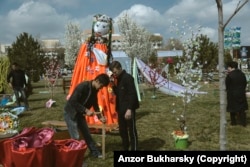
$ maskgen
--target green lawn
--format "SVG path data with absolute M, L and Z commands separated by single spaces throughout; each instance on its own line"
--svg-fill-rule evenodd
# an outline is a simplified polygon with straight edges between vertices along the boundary
M 140 107 L 137 111 L 137 126 L 139 137 L 139 150 L 176 150 L 173 137 L 172 137 L 171 133 L 179 128 L 179 123 L 176 119 L 176 114 L 172 113 L 174 108 L 178 114 L 183 108 L 181 98 L 163 94 L 157 90 L 156 99 L 150 98 L 153 94 L 151 88 L 144 84 L 140 86 L 143 91 L 142 101 Z M 205 95 L 200 95 L 193 100 L 188 106 L 187 111 L 187 123 L 189 138 L 189 145 L 187 150 L 220 150 L 219 143 L 220 118 L 219 107 L 219 87 L 217 82 L 213 82 L 209 84 L 204 84 L 201 90 L 209 93 Z M 63 109 L 66 97 L 61 86 L 61 80 L 58 80 L 57 85 L 54 89 L 53 99 L 57 102 L 51 108 L 47 109 L 45 106 L 46 101 L 51 98 L 51 93 L 48 93 L 49 90 L 44 81 L 32 84 L 34 88 L 33 93 L 29 98 L 31 111 L 27 111 L 20 116 L 20 129 L 31 126 L 42 127 L 41 123 L 46 120 L 63 120 Z M 231 127 L 228 123 L 226 128 L 227 140 L 227 150 L 250 150 L 249 136 L 250 130 L 250 125 L 245 128 L 238 126 Z M 100 166 L 113 166 L 113 150 L 121 150 L 121 142 L 117 131 L 107 133 L 106 138 L 106 160 L 92 158 L 87 150 L 85 157 L 85 162 L 91 167 Z M 57 139 L 64 139 L 69 138 L 67 131 L 62 131 L 60 132 L 56 132 L 54 138 Z M 92 134 L 97 142 L 101 143 L 101 139 L 100 135 Z M 250 123 L 250 116 L 247 117 L 247 122 Z M 227 121 L 229 121 L 229 115 L 227 112 Z M 175 102 L 175 106 L 171 105 Z

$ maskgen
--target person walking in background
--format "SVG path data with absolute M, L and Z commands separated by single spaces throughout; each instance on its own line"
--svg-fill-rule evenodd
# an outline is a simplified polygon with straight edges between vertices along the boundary
M 121 65 L 119 61 L 114 61 L 110 64 L 109 68 L 112 73 L 113 77 L 117 80 L 113 83 L 118 83 L 113 85 L 113 90 L 116 96 L 116 110 L 118 113 L 118 118 L 119 132 L 122 140 L 123 150 L 128 151 L 130 146 L 131 151 L 136 151 L 138 148 L 138 138 L 136 126 L 136 111 L 139 107 L 139 102 L 134 81 L 134 78 L 124 70 L 123 70 Z
M 231 125 L 236 125 L 237 123 L 237 115 L 238 117 L 241 125 L 245 127 L 246 125 L 246 110 L 248 110 L 248 105 L 246 97 L 246 90 L 247 82 L 245 74 L 240 70 L 238 68 L 238 63 L 233 61 L 227 63 L 228 74 L 227 74 L 225 82 L 227 94 L 227 111 L 230 112 Z
M 247 68 L 249 72 L 250 70 L 250 58 L 248 58 L 247 61 Z
M 102 156 L 98 149 L 97 150 L 96 145 L 93 139 L 90 134 L 89 128 L 88 128 L 86 119 L 83 115 L 92 116 L 96 113 L 100 121 L 104 123 L 106 122 L 105 118 L 101 116 L 98 104 L 97 94 L 99 90 L 108 85 L 110 81 L 108 75 L 104 74 L 98 74 L 94 80 L 86 81 L 79 83 L 74 90 L 72 94 L 67 101 L 64 108 L 64 118 L 66 122 L 70 136 L 74 139 L 79 140 L 79 136 L 78 129 L 80 130 L 86 142 L 88 147 L 90 150 L 92 155 L 97 158 L 102 158 Z M 92 106 L 95 112 L 91 111 Z
M 18 106 L 21 106 L 21 99 L 23 100 L 25 107 L 26 110 L 29 110 L 29 106 L 27 97 L 26 92 L 27 87 L 28 89 L 28 84 L 26 80 L 25 73 L 24 71 L 20 69 L 19 64 L 15 63 L 12 64 L 12 69 L 8 75 L 7 77 L 7 81 L 10 87 L 13 89 L 15 97 L 16 97 L 16 101 Z M 19 97 L 19 94 L 21 94 L 21 97 Z

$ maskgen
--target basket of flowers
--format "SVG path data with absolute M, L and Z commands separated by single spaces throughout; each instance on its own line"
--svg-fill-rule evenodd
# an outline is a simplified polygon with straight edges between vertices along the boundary
M 11 113 L 12 112 L 6 111 L 4 112 L 0 112 L 0 136 L 4 137 L 9 136 L 11 136 L 18 133 L 18 124 L 19 126 L 18 116 Z

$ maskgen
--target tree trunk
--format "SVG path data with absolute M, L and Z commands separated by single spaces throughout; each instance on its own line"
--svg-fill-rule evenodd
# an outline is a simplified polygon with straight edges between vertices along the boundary
M 219 92 L 220 98 L 220 150 L 226 150 L 226 134 L 225 130 L 226 124 L 226 95 L 225 86 L 224 59 L 224 35 L 223 16 L 223 8 L 221 0 L 216 0 L 218 9 L 218 42 L 219 50 L 218 54 L 219 70 L 219 86 L 220 94 Z
M 226 137 L 226 108 L 227 104 L 226 97 L 225 81 L 224 64 L 224 30 L 226 26 L 230 21 L 236 14 L 249 0 L 245 0 L 241 5 L 241 1 L 239 1 L 234 12 L 228 19 L 225 23 L 224 25 L 223 20 L 223 5 L 222 0 L 216 0 L 218 12 L 218 44 L 219 50 L 218 54 L 219 68 L 219 80 L 220 100 L 220 149 L 221 151 L 226 150 L 226 142 L 227 144 Z

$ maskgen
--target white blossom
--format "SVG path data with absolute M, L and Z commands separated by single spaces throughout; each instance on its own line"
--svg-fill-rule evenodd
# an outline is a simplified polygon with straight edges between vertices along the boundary
M 181 83 L 185 88 L 185 90 L 181 92 L 184 95 L 182 101 L 183 101 L 183 105 L 184 107 L 182 113 L 177 119 L 180 123 L 181 124 L 180 126 L 182 131 L 186 131 L 187 130 L 186 121 L 186 112 L 187 108 L 186 106 L 191 102 L 194 97 L 197 97 L 197 94 L 193 91 L 198 91 L 201 86 L 199 84 L 202 77 L 202 69 L 203 65 L 199 63 L 196 63 L 197 60 L 199 56 L 199 51 L 201 46 L 200 43 L 202 42 L 198 37 L 200 30 L 200 26 L 192 27 L 186 24 L 186 21 L 183 22 L 184 25 L 179 28 L 177 23 L 175 23 L 172 20 L 170 29 L 177 35 L 179 35 L 180 41 L 181 39 L 183 43 L 184 53 L 185 53 L 178 63 L 178 67 L 176 65 L 175 68 L 178 68 L 178 73 L 176 73 L 176 77 Z
M 78 53 L 78 51 L 82 42 L 81 37 L 80 25 L 76 23 L 69 22 L 66 26 L 65 39 L 65 62 L 69 67 L 73 67 L 75 63 L 76 58 Z
M 122 50 L 124 50 L 127 54 L 127 55 L 133 59 L 135 57 L 142 59 L 146 59 L 146 61 L 152 52 L 153 50 L 150 40 L 151 33 L 150 35 L 150 33 L 146 31 L 146 29 L 136 24 L 128 15 L 129 14 L 125 14 L 119 18 L 117 22 L 119 29 L 119 30 L 122 35 L 124 39 L 123 38 Z

